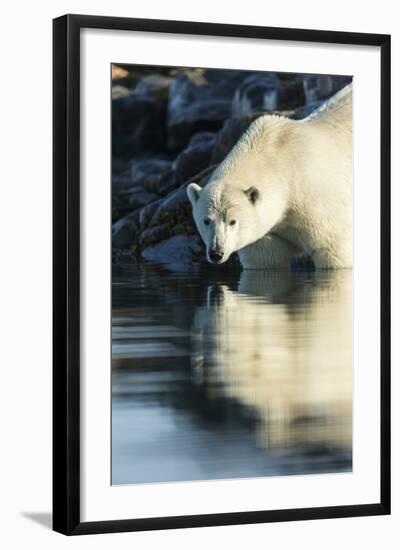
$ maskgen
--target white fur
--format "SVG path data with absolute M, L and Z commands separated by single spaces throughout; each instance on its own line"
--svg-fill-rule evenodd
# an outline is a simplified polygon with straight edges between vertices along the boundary
M 351 414 L 352 398 L 352 275 L 344 270 L 313 274 L 311 283 L 284 272 L 271 271 L 257 272 L 246 270 L 241 273 L 239 286 L 237 291 L 219 282 L 209 287 L 209 302 L 197 308 L 191 332 L 192 363 L 195 379 L 241 403 L 257 413 L 256 431 L 261 442 L 268 441 L 268 448 L 276 450 L 290 447 L 305 441 L 325 443 L 342 448 L 351 448 L 352 432 Z M 296 416 L 303 416 L 311 418 L 315 415 L 325 417 L 324 422 L 307 424 L 293 422 Z
M 289 266 L 295 255 L 310 255 L 317 268 L 340 268 L 352 266 L 352 88 L 350 84 L 339 92 L 321 108 L 300 122 L 273 115 L 265 115 L 254 121 L 230 153 L 213 174 L 211 180 L 204 189 L 195 184 L 188 185 L 188 195 L 192 203 L 195 222 L 207 248 L 208 258 L 211 250 L 217 248 L 223 253 L 222 264 L 236 250 L 244 268 L 253 269 Z M 259 196 L 253 204 L 246 192 L 250 187 L 258 190 Z

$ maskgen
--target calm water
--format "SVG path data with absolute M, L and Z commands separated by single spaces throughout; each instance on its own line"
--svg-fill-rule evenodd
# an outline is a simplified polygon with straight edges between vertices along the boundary
M 118 265 L 113 267 L 112 456 L 112 484 L 118 484 L 229 478 L 350 471 L 352 463 L 352 272 L 346 271 L 314 273 L 252 272 L 225 273 L 212 267 L 202 273 L 173 273 L 149 265 Z

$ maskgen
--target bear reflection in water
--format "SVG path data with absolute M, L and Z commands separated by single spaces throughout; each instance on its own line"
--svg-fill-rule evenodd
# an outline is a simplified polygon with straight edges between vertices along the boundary
M 257 437 L 260 445 L 268 447 L 270 451 L 285 452 L 325 448 L 340 449 L 351 454 L 352 436 L 352 272 L 347 270 L 294 274 L 276 271 L 245 271 L 241 273 L 238 289 L 233 291 L 228 284 L 213 284 L 208 287 L 206 303 L 197 308 L 191 330 L 191 359 L 194 378 L 197 384 L 210 386 L 227 397 L 237 400 L 257 417 Z

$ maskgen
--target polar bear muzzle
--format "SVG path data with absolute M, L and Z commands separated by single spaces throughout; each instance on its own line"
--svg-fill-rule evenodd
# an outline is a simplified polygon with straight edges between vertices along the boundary
M 216 263 L 216 264 L 220 263 L 224 256 L 224 254 L 222 250 L 218 248 L 214 248 L 216 249 L 211 249 L 209 252 L 209 259 L 210 259 L 212 263 Z

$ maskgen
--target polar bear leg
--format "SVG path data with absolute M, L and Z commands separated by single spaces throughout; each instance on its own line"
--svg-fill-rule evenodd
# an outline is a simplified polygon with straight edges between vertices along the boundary
M 316 269 L 331 269 L 352 268 L 352 257 L 351 248 L 347 247 L 342 247 L 342 249 L 335 250 L 334 252 L 328 249 L 319 249 L 315 250 L 312 254 L 312 259 L 314 263 Z
M 254 243 L 245 247 L 238 251 L 240 261 L 244 269 L 257 269 L 280 268 L 290 268 L 292 260 L 299 252 L 290 242 L 285 240 L 274 234 L 268 234 Z

